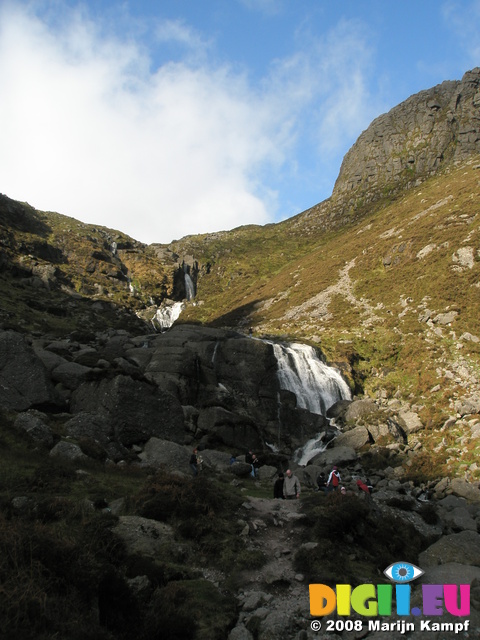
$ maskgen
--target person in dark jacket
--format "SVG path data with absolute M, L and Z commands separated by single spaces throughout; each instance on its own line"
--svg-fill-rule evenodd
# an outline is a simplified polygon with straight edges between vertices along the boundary
M 327 485 L 326 480 L 327 482 L 326 476 L 324 472 L 321 472 L 317 478 L 317 482 L 318 490 L 324 492 L 328 491 L 327 490 Z
M 191 469 L 192 469 L 194 477 L 196 477 L 198 473 L 198 459 L 197 455 L 198 451 L 197 449 L 194 449 L 191 455 L 189 464 Z
M 277 479 L 274 484 L 274 499 L 284 499 L 283 489 L 284 485 L 284 475 L 283 473 L 279 473 Z

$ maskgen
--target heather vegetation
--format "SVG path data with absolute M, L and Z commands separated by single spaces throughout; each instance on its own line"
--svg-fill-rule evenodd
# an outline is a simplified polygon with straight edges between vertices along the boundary
M 454 458 L 447 465 L 444 453 L 437 456 L 431 451 L 441 438 L 438 429 L 453 411 L 452 399 L 462 394 L 462 379 L 447 372 L 452 368 L 464 367 L 475 380 L 480 373 L 480 342 L 459 340 L 478 326 L 480 299 L 478 293 L 479 163 L 475 158 L 425 181 L 420 185 L 396 196 L 367 205 L 360 203 L 351 221 L 336 229 L 312 228 L 308 216 L 302 221 L 296 218 L 266 229 L 244 228 L 213 237 L 188 238 L 175 245 L 176 251 L 187 250 L 209 262 L 209 272 L 199 279 L 197 303 L 184 313 L 181 320 L 253 328 L 254 333 L 307 342 L 320 348 L 328 360 L 340 366 L 358 393 L 374 396 L 378 393 L 416 398 L 426 430 L 423 436 L 430 451 L 429 474 L 454 473 L 466 460 Z M 436 325 L 436 316 L 453 312 L 453 319 L 447 326 Z M 464 247 L 470 247 L 471 262 L 465 265 L 459 256 Z M 249 253 L 249 241 L 254 238 L 255 253 Z M 462 451 L 462 458 L 472 455 Z
M 131 466 L 106 468 L 101 462 L 74 463 L 50 458 L 23 439 L 11 424 L 7 415 L 2 415 L 0 423 L 2 462 L 0 473 L 0 622 L 3 637 L 48 640 L 60 637 L 84 639 L 177 638 L 222 639 L 235 619 L 236 606 L 232 592 L 219 590 L 202 576 L 207 566 L 227 573 L 262 564 L 262 555 L 246 548 L 235 515 L 242 500 L 239 491 L 216 477 L 193 479 Z M 135 515 L 169 523 L 175 532 L 175 542 L 152 558 L 129 552 L 123 540 L 115 531 L 119 518 L 105 506 L 117 499 L 122 499 L 122 514 Z M 147 575 L 150 592 L 139 599 L 129 579 Z

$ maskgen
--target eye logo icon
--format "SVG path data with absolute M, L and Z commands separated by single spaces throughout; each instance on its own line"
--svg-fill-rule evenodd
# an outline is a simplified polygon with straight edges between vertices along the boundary
M 392 581 L 398 583 L 408 583 L 424 574 L 424 571 L 411 563 L 403 562 L 395 562 L 384 570 L 384 574 Z

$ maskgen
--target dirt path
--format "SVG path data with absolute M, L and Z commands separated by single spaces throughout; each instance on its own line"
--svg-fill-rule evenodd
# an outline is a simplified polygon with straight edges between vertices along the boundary
M 265 634 L 276 634 L 277 638 L 282 638 L 287 628 L 309 629 L 309 592 L 304 576 L 294 571 L 293 560 L 295 553 L 301 544 L 300 536 L 301 522 L 304 517 L 299 511 L 299 500 L 278 500 L 249 497 L 244 504 L 244 519 L 248 526 L 249 548 L 262 551 L 266 560 L 263 566 L 244 572 L 238 576 L 239 592 L 239 602 L 242 607 L 242 612 L 239 618 L 240 623 L 247 624 L 255 615 Z M 293 638 L 296 634 L 287 636 Z

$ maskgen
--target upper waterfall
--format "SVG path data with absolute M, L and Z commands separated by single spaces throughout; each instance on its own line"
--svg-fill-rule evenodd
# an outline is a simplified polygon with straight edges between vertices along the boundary
M 185 281 L 186 299 L 189 301 L 194 299 L 195 297 L 195 286 L 191 277 L 186 271 L 185 274 Z
M 321 361 L 313 347 L 301 343 L 284 344 L 272 343 L 278 366 L 277 374 L 281 388 L 293 392 L 297 399 L 297 406 L 306 409 L 312 413 L 326 415 L 327 410 L 338 401 L 344 399 L 351 400 L 351 393 L 347 384 L 340 374 L 338 370 L 325 364 Z

